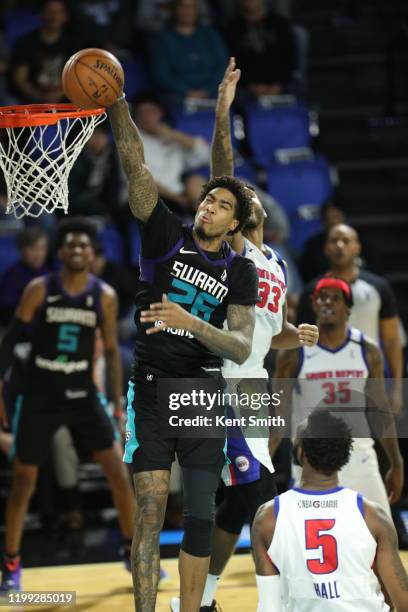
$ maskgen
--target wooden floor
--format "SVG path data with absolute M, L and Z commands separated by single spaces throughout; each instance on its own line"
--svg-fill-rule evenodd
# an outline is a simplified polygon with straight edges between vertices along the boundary
M 77 602 L 74 610 L 89 612 L 120 610 L 124 612 L 134 611 L 131 587 L 131 578 L 120 563 L 104 563 L 100 564 L 52 567 L 24 570 L 23 585 L 25 590 L 75 590 L 77 594 Z M 249 555 L 235 555 L 230 562 L 217 592 L 217 599 L 224 612 L 255 612 L 257 603 L 253 562 Z M 158 597 L 156 612 L 169 612 L 170 598 L 178 595 L 177 560 L 164 560 L 163 567 L 169 572 L 170 578 L 163 586 Z M 13 611 L 20 610 L 41 611 L 72 610 L 73 608 L 50 606 L 21 607 L 5 608 L 1 609 Z M 406 568 L 408 569 L 408 551 L 401 554 Z

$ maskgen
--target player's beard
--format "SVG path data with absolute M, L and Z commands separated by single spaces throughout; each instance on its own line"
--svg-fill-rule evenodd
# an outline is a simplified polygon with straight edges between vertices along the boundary
M 220 233 L 209 236 L 205 233 L 202 227 L 195 225 L 194 226 L 194 230 L 198 238 L 203 241 L 211 241 L 219 239 L 221 243 L 224 236 L 225 232 L 220 232 Z

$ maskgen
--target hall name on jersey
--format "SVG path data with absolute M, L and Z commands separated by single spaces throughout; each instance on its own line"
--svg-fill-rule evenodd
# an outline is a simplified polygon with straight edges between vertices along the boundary
M 282 291 L 286 291 L 286 284 L 280 279 L 272 272 L 269 270 L 257 267 L 258 278 L 270 280 L 279 285 L 282 290 Z
M 340 598 L 340 594 L 339 594 L 337 585 L 337 581 L 327 581 L 329 582 L 314 583 L 315 592 L 318 597 L 322 599 L 333 599 Z
M 366 376 L 364 370 L 356 369 L 347 369 L 345 370 L 333 370 L 317 372 L 311 372 L 305 374 L 305 379 L 308 380 L 333 379 L 342 378 L 362 378 Z
M 52 307 L 47 307 L 46 312 L 46 323 L 74 323 L 93 328 L 96 327 L 97 321 L 97 316 L 95 311 L 76 308 Z
M 178 279 L 183 280 L 188 283 L 189 283 L 215 297 L 220 303 L 228 292 L 228 288 L 219 281 L 205 272 L 176 260 L 173 263 L 173 268 L 171 272 L 171 275 Z

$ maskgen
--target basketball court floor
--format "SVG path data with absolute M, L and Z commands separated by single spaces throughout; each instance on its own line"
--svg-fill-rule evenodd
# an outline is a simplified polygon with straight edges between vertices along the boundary
M 134 611 L 130 576 L 125 570 L 121 562 L 38 568 L 24 570 L 24 590 L 76 591 L 76 605 L 72 607 L 43 606 L 27 607 L 0 607 L 12 611 L 21 610 L 52 611 L 68 609 L 89 612 L 120 610 L 124 612 Z M 249 554 L 242 554 L 232 558 L 222 579 L 217 594 L 217 599 L 223 612 L 256 612 L 257 600 L 253 562 Z M 178 595 L 178 572 L 176 559 L 163 560 L 162 565 L 169 574 L 169 580 L 164 583 L 159 593 L 156 612 L 169 612 L 170 598 Z M 401 556 L 408 571 L 408 552 L 402 552 Z

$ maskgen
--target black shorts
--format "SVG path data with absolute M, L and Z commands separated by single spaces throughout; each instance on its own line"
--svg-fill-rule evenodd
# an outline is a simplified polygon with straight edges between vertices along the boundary
M 216 525 L 220 528 L 228 533 L 237 535 L 241 532 L 243 525 L 249 522 L 251 528 L 256 512 L 261 505 L 274 498 L 278 494 L 274 474 L 270 473 L 268 469 L 261 465 L 260 477 L 258 480 L 233 486 L 224 486 L 223 491 L 224 497 L 216 512 Z
M 17 397 L 16 405 L 12 423 L 12 428 L 15 438 L 10 458 L 18 457 L 22 463 L 39 466 L 47 455 L 53 435 L 58 428 L 63 425 L 67 426 L 71 433 L 76 448 L 80 457 L 90 457 L 93 452 L 111 448 L 115 438 L 114 430 L 112 421 L 106 410 L 106 400 L 95 389 L 88 393 L 86 398 L 69 400 L 58 398 L 42 393 L 31 393 L 26 396 L 21 395 Z
M 157 379 L 162 378 L 170 378 L 163 372 L 148 365 L 138 365 L 137 372 L 129 383 L 127 411 L 126 441 L 124 459 L 126 463 L 132 464 L 134 472 L 161 470 L 170 470 L 176 454 L 181 466 L 201 466 L 217 464 L 223 458 L 226 445 L 225 437 L 205 438 L 193 438 L 171 437 L 164 435 L 162 409 L 159 405 L 157 394 Z M 220 376 L 220 387 L 222 387 L 222 377 Z

